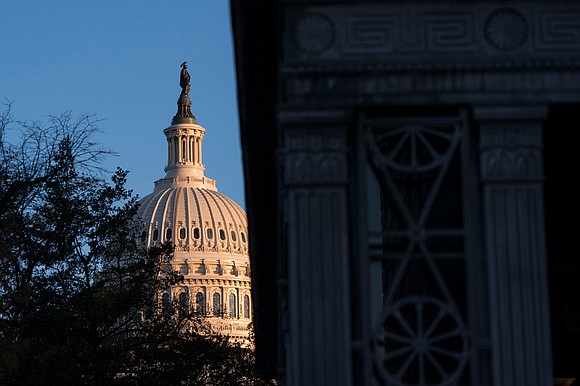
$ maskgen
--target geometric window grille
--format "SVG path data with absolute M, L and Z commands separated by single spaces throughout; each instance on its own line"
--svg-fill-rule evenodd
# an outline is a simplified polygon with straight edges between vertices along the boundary
M 396 117 L 364 120 L 364 150 L 366 167 L 367 239 L 369 309 L 370 321 L 370 350 L 375 381 L 382 385 L 469 385 L 469 370 L 471 338 L 466 323 L 470 316 L 468 266 L 466 242 L 464 196 L 464 141 L 467 124 L 462 114 L 449 117 Z

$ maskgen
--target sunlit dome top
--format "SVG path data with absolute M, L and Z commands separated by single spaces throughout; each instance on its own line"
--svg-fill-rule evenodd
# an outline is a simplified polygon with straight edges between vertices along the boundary
M 150 245 L 171 241 L 176 248 L 176 252 L 225 252 L 247 255 L 248 251 L 247 222 L 246 215 L 242 208 L 228 197 L 218 192 L 215 180 L 205 177 L 205 167 L 202 162 L 202 142 L 206 131 L 197 121 L 191 112 L 191 101 L 188 96 L 189 86 L 189 76 L 185 62 L 183 64 L 180 78 L 181 94 L 177 102 L 178 110 L 172 120 L 172 124 L 163 131 L 167 139 L 167 162 L 165 177 L 155 182 L 154 191 L 141 200 L 137 216 L 143 227 L 141 237 L 143 242 Z

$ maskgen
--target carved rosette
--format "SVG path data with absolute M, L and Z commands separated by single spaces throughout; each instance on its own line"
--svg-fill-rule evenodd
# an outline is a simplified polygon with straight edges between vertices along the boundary
M 514 50 L 522 46 L 526 41 L 528 37 L 528 25 L 524 16 L 518 11 L 512 8 L 501 8 L 490 14 L 486 20 L 485 25 L 485 38 L 490 45 L 501 51 L 509 51 Z
M 310 12 L 303 15 L 296 23 L 294 31 L 295 42 L 300 51 L 307 54 L 318 54 L 327 50 L 334 43 L 336 35 L 334 23 L 329 17 L 322 13 L 316 12 Z

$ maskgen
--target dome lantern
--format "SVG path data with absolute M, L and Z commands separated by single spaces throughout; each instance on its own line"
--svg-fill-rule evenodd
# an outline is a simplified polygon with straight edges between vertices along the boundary
M 187 70 L 187 62 L 183 62 L 181 66 L 180 83 L 182 90 L 177 102 L 177 113 L 173 118 L 170 126 L 164 130 L 167 141 L 167 164 L 165 168 L 166 175 L 163 179 L 156 181 L 156 185 L 186 185 L 216 190 L 215 181 L 205 176 L 205 167 L 202 161 L 202 144 L 206 129 L 199 125 L 195 117 L 191 112 L 191 101 L 188 95 L 190 88 L 190 76 Z

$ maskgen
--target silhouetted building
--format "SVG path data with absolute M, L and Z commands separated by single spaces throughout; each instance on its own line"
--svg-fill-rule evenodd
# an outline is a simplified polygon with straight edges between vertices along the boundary
M 580 3 L 572 1 L 416 1 L 394 2 L 365 1 L 231 0 L 236 57 L 240 116 L 252 258 L 257 356 L 262 370 L 285 385 L 465 385 L 548 386 L 556 379 L 580 377 L 579 255 L 575 234 L 579 213 L 579 184 L 575 181 L 577 144 L 573 138 L 580 123 Z

